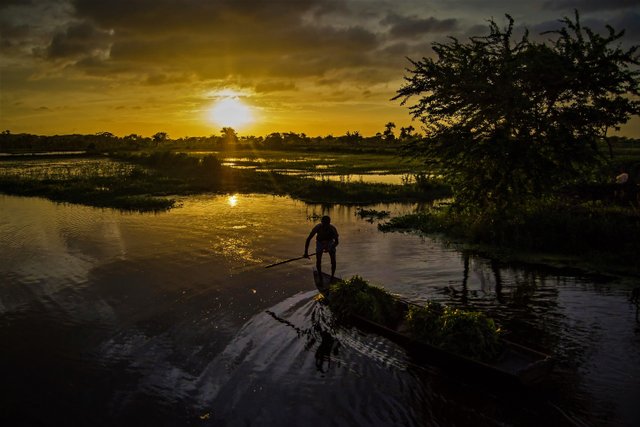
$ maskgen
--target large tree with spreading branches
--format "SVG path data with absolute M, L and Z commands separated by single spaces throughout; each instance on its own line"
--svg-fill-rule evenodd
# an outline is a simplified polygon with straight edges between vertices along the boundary
M 607 26 L 606 36 L 581 25 L 577 11 L 574 19 L 563 18 L 560 29 L 545 33 L 546 42 L 530 40 L 528 31 L 516 39 L 513 19 L 507 14 L 508 23 L 503 29 L 491 19 L 487 36 L 470 38 L 466 43 L 451 37 L 447 43 L 433 43 L 434 57 L 414 61 L 396 97 L 404 103 L 415 101 L 409 108 L 412 116 L 422 122 L 426 136 L 410 145 L 410 153 L 424 159 L 431 170 L 444 176 L 452 186 L 457 206 L 474 211 L 495 212 L 505 211 L 532 197 L 538 197 L 573 178 L 589 173 L 595 164 L 603 159 L 602 140 L 609 129 L 617 127 L 640 113 L 639 91 L 638 46 L 622 49 L 620 40 L 624 33 Z

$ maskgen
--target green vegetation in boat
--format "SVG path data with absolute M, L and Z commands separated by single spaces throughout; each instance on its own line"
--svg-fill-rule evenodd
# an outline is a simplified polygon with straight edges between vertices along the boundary
M 451 352 L 468 357 L 486 361 L 495 359 L 500 353 L 501 347 L 499 339 L 501 331 L 492 319 L 480 312 L 467 311 L 441 305 L 435 302 L 430 302 L 423 306 L 409 306 L 405 317 L 407 332 L 418 341 L 422 341 Z
M 355 315 L 363 317 L 373 322 L 392 328 L 396 327 L 403 317 L 403 308 L 395 298 L 385 290 L 379 287 L 371 285 L 361 277 L 356 275 L 350 279 L 338 281 L 330 285 L 329 292 L 325 293 L 323 299 L 329 306 L 336 317 L 339 321 L 347 319 L 351 316 Z
M 353 316 L 357 316 L 407 335 L 414 339 L 456 354 L 475 359 L 488 361 L 497 358 L 502 348 L 500 341 L 500 330 L 492 319 L 479 312 L 467 311 L 445 306 L 435 302 L 429 302 L 423 306 L 414 305 L 400 300 L 382 288 L 371 285 L 359 275 L 346 280 L 340 280 L 330 285 L 322 300 L 327 303 L 338 320 L 344 320 Z

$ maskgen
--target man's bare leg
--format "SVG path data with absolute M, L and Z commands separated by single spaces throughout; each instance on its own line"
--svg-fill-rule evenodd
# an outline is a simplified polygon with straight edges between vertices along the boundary
M 316 254 L 316 268 L 318 272 L 319 279 L 319 283 L 322 284 L 323 283 L 323 279 L 321 266 L 322 256 L 322 251 L 318 251 Z
M 334 252 L 330 252 L 331 264 L 331 281 L 332 283 L 335 277 L 336 263 L 336 253 Z

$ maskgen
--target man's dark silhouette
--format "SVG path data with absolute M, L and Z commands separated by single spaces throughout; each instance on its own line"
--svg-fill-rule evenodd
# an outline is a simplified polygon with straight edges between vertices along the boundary
M 309 258 L 308 249 L 310 242 L 314 235 L 317 235 L 316 240 L 316 265 L 319 275 L 320 281 L 322 281 L 321 263 L 323 253 L 328 252 L 331 259 L 331 279 L 333 279 L 335 275 L 336 265 L 336 248 L 339 243 L 339 237 L 338 232 L 335 226 L 331 225 L 331 220 L 329 216 L 323 216 L 320 223 L 314 226 L 306 240 L 305 245 L 304 257 Z

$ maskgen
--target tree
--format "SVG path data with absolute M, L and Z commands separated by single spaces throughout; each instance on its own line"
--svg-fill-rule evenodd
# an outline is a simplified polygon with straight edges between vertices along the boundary
M 284 140 L 283 135 L 277 132 L 275 132 L 268 135 L 264 138 L 264 143 L 266 147 L 275 148 L 282 148 L 284 145 Z
M 404 140 L 412 137 L 412 132 L 416 129 L 411 125 L 407 126 L 409 127 L 401 127 L 400 132 L 400 136 L 398 137 L 402 140 Z
M 153 142 L 157 144 L 157 143 L 161 143 L 164 142 L 168 140 L 168 134 L 165 132 L 156 132 L 152 137 Z
M 477 212 L 494 212 L 511 208 L 531 197 L 537 197 L 566 182 L 593 170 L 592 166 L 603 159 L 597 144 L 610 128 L 618 126 L 640 112 L 640 102 L 632 98 L 639 95 L 639 81 L 637 45 L 625 50 L 610 46 L 624 35 L 607 26 L 608 35 L 602 36 L 581 25 L 577 11 L 574 20 L 563 18 L 561 30 L 547 32 L 554 38 L 546 43 L 530 41 L 528 31 L 517 41 L 513 40 L 513 19 L 507 15 L 508 25 L 502 30 L 493 20 L 489 21 L 489 36 L 471 38 L 465 44 L 452 37 L 448 43 L 433 43 L 436 59 L 409 60 L 413 66 L 394 99 L 401 99 L 403 105 L 414 96 L 420 99 L 410 107 L 410 114 L 423 123 L 427 136 L 411 145 L 411 154 L 425 159 L 433 172 L 442 174 L 452 185 L 457 205 Z
M 236 131 L 231 127 L 223 127 L 221 130 L 222 137 L 225 144 L 234 144 L 238 142 L 238 137 Z
M 347 131 L 343 137 L 341 139 L 350 144 L 357 144 L 361 142 L 362 142 L 363 138 L 359 131 Z
M 383 135 L 385 140 L 389 140 L 391 141 L 395 139 L 395 134 L 394 136 L 393 129 L 397 126 L 392 122 L 388 122 L 385 126 L 385 131 L 384 129 Z

